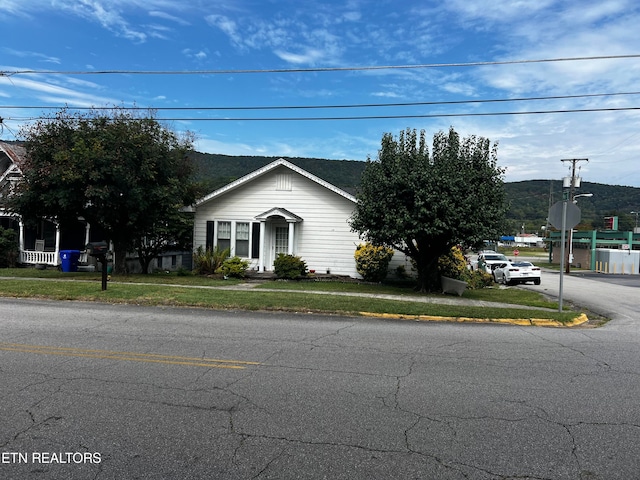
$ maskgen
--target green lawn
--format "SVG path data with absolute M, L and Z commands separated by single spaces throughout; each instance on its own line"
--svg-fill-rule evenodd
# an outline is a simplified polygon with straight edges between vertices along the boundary
M 188 306 L 225 309 L 269 310 L 299 312 L 316 312 L 353 315 L 363 312 L 377 314 L 422 315 L 445 317 L 466 317 L 482 319 L 526 318 L 537 318 L 568 322 L 577 316 L 576 312 L 557 312 L 557 305 L 544 299 L 536 293 L 515 288 L 490 288 L 465 292 L 464 298 L 510 304 L 503 307 L 483 307 L 419 302 L 421 295 L 406 287 L 365 284 L 354 282 L 300 282 L 268 281 L 250 290 L 223 290 L 214 287 L 229 286 L 241 283 L 237 280 L 215 280 L 204 277 L 169 274 L 113 276 L 106 291 L 101 291 L 100 273 L 64 273 L 52 270 L 16 269 L 0 269 L 0 277 L 21 277 L 0 280 L 0 296 L 107 302 L 167 306 Z M 395 300 L 355 296 L 331 295 L 330 292 L 402 295 L 403 300 Z M 265 292 L 264 288 L 273 288 L 298 291 Z M 536 310 L 522 309 L 512 305 L 532 305 Z M 329 292 L 321 295 L 305 293 L 311 290 Z M 537 308 L 556 309 L 552 310 L 538 310 Z

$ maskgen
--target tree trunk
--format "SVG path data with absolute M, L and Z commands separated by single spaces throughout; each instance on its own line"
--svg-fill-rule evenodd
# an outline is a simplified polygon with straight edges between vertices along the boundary
M 439 284 L 438 268 L 437 268 L 439 256 L 429 256 L 422 254 L 416 263 L 417 271 L 418 269 L 418 284 L 415 290 L 423 293 L 427 293 L 438 290 Z
M 114 245 L 114 251 L 113 274 L 119 274 L 123 275 L 127 274 L 126 263 L 126 248 L 119 247 L 118 245 Z
M 142 270 L 142 274 L 148 274 L 149 272 L 149 266 L 154 257 L 150 256 L 140 256 L 140 253 L 139 256 L 139 260 Z

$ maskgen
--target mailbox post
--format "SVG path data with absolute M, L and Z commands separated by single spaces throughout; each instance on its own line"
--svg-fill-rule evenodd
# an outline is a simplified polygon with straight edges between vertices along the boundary
M 108 252 L 108 243 L 103 241 L 99 242 L 87 243 L 86 248 L 87 254 L 94 257 L 101 263 L 102 267 L 102 291 L 105 291 L 107 288 L 107 260 L 106 256 Z

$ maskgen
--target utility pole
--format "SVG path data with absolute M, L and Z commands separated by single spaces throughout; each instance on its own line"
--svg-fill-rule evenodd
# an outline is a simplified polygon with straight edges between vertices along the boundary
M 575 190 L 580 185 L 576 185 L 577 181 L 576 172 L 576 163 L 583 161 L 587 162 L 590 161 L 586 158 L 577 158 L 575 159 L 562 159 L 561 162 L 571 162 L 571 176 L 570 180 L 569 191 L 564 194 L 564 198 L 565 202 L 573 202 Z M 570 266 L 571 260 L 569 256 L 569 252 L 573 250 L 570 247 L 567 251 L 567 255 L 565 261 L 565 273 L 570 274 Z M 569 245 L 572 245 L 573 237 L 573 227 L 570 231 L 569 240 Z M 562 186 L 566 187 L 566 182 L 564 182 Z

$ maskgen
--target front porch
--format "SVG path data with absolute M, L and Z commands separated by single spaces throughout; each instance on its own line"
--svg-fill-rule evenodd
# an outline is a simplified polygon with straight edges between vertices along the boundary
M 11 228 L 17 231 L 18 237 L 18 257 L 17 262 L 22 265 L 31 266 L 46 266 L 59 267 L 61 263 L 60 250 L 76 250 L 80 251 L 79 263 L 87 264 L 88 256 L 84 251 L 84 246 L 89 243 L 90 225 L 80 218 L 76 228 L 66 229 L 63 240 L 59 223 L 54 220 L 43 220 L 35 227 L 27 227 L 20 216 L 3 211 L 0 213 L 1 223 L 4 228 Z

